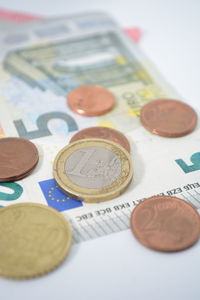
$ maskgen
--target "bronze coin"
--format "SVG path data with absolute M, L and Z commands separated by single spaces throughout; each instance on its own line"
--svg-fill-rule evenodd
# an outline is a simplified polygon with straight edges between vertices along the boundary
M 4 138 L 0 139 L 0 182 L 19 180 L 27 176 L 34 168 L 38 164 L 39 156 L 38 151 L 36 147 L 33 143 L 26 139 L 10 137 L 11 138 Z
M 81 139 L 90 138 L 100 138 L 113 141 L 114 142 L 121 145 L 123 147 L 130 153 L 130 144 L 128 140 L 125 136 L 125 135 L 118 131 L 110 128 L 104 127 L 91 127 L 82 130 L 75 134 L 71 139 L 69 143 L 71 143 Z
M 58 266 L 64 259 L 68 253 L 70 248 L 72 236 L 70 226 L 66 219 L 58 212 L 52 208 L 42 204 L 30 203 L 20 203 L 11 205 L 0 209 L 0 224 L 1 228 L 0 239 L 0 275 L 6 277 L 17 279 L 27 279 L 43 275 L 49 272 Z
M 71 91 L 68 96 L 68 105 L 72 111 L 73 111 L 78 114 L 86 116 L 96 116 L 104 114 L 108 112 L 114 107 L 115 103 L 115 97 L 110 91 L 103 87 L 99 86 L 91 86 L 87 85 L 89 86 L 82 86 Z
M 155 196 L 142 201 L 133 211 L 131 217 L 131 227 L 134 234 L 139 241 L 144 245 L 155 250 L 170 252 L 183 250 L 193 245 L 198 240 L 200 233 L 200 217 L 197 211 L 189 204 L 183 200 L 175 197 L 165 196 Z
M 32 166 L 34 167 L 29 170 L 29 171 L 18 176 L 10 177 L 9 180 L 6 178 L 0 178 L 3 180 L 0 182 L 4 182 L 9 181 L 9 182 L 13 181 L 17 181 L 22 179 L 28 176 L 32 173 L 35 168 L 37 164 L 36 162 L 36 165 Z
M 168 99 L 158 99 L 147 104 L 141 109 L 140 118 L 142 124 L 145 128 L 153 133 L 161 136 L 170 137 L 178 137 L 183 136 L 193 131 L 196 125 L 197 121 L 197 115 L 193 108 L 186 104 L 180 101 Z

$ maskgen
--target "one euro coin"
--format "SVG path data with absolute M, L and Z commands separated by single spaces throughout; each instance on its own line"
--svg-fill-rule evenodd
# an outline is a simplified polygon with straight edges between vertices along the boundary
M 54 177 L 59 187 L 68 194 L 73 196 L 82 201 L 89 202 L 101 202 L 112 199 L 120 195 L 124 191 L 131 181 L 133 174 L 131 159 L 129 153 L 121 146 L 111 141 L 102 139 L 88 138 L 89 139 L 80 140 L 70 144 L 62 149 L 57 155 L 55 159 L 53 169 Z

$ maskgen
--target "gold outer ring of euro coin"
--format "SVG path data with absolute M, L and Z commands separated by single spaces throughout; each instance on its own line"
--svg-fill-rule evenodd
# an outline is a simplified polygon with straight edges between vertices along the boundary
M 57 211 L 45 205 L 32 203 L 21 203 L 19 204 L 14 204 L 0 209 L 0 275 L 6 277 L 16 279 L 26 279 L 39 276 L 49 272 L 58 266 L 64 259 L 68 253 L 70 248 L 72 238 L 71 227 L 64 217 Z
M 59 187 L 68 194 L 82 201 L 92 203 L 110 200 L 120 195 L 127 187 L 132 180 L 133 170 L 130 155 L 123 147 L 111 141 L 102 139 L 92 138 L 80 140 L 72 143 L 60 150 L 55 159 L 53 167 L 53 175 Z

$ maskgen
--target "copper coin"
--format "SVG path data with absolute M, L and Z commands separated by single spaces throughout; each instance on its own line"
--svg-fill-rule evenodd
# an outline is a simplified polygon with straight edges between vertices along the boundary
M 22 174 L 18 176 L 10 177 L 9 179 L 7 178 L 1 178 L 1 182 L 4 182 L 9 181 L 9 182 L 13 181 L 17 181 L 22 179 L 28 176 L 32 173 L 35 168 L 37 164 L 36 162 L 36 165 L 27 172 Z
M 31 142 L 25 139 L 20 138 L 16 138 L 10 137 L 12 138 L 4 138 L 0 139 L 0 182 L 11 181 L 18 180 L 23 178 L 30 174 L 30 173 L 38 163 L 39 157 L 38 151 L 35 145 Z
M 71 110 L 78 114 L 86 116 L 96 116 L 104 114 L 108 112 L 114 107 L 115 103 L 115 97 L 110 91 L 103 87 L 99 86 L 82 86 L 80 87 L 75 89 L 69 93 L 68 98 L 68 104 Z
M 168 252 L 173 251 L 179 251 L 187 248 L 193 245 L 198 240 L 200 233 L 200 217 L 197 211 L 189 204 L 183 200 L 175 197 L 165 196 L 155 196 L 142 201 L 133 211 L 131 217 L 131 227 L 134 234 L 139 241 L 144 245 L 155 250 Z
M 92 127 L 81 130 L 77 133 L 71 138 L 70 143 L 74 142 L 81 139 L 90 138 L 100 138 L 113 141 L 114 142 L 121 145 L 123 147 L 130 153 L 130 144 L 128 140 L 125 136 L 125 135 L 118 131 L 110 128 L 104 127 Z
M 193 108 L 185 103 L 176 100 L 166 99 L 158 99 L 147 104 L 141 109 L 140 118 L 142 124 L 145 128 L 153 133 L 161 136 L 170 137 L 178 137 L 183 136 L 193 131 L 196 125 L 197 121 L 197 115 Z

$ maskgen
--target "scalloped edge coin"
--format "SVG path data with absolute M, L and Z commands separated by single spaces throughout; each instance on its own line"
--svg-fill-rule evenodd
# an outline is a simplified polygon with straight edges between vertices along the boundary
M 8 227 L 6 227 L 6 239 L 8 239 L 9 233 L 13 234 L 13 244 L 11 249 L 7 248 L 6 251 L 6 258 L 2 255 L 1 251 L 3 235 L 3 229 L 1 230 L 0 237 L 0 276 L 15 279 L 27 279 L 36 277 L 41 276 L 51 271 L 59 266 L 64 260 L 69 252 L 72 241 L 72 231 L 71 226 L 62 214 L 50 207 L 42 204 L 32 203 L 20 203 L 18 204 L 13 204 L 0 209 L 0 225 L 1 223 L 2 214 L 7 212 L 10 213 L 11 210 L 15 210 L 14 215 L 16 219 L 13 227 L 11 221 L 12 215 L 9 214 Z M 6 260 L 13 259 L 14 254 L 18 251 L 16 246 L 19 242 L 19 235 L 16 234 L 17 227 L 22 224 L 24 225 L 24 219 L 22 219 L 22 223 L 19 224 L 20 221 L 19 214 L 16 209 L 20 208 L 25 211 L 27 209 L 31 210 L 31 207 L 38 208 L 49 212 L 53 214 L 58 218 L 61 225 L 66 234 L 66 240 L 61 250 L 59 255 L 52 257 L 51 262 L 44 267 L 44 263 L 40 266 L 36 266 L 34 271 L 28 267 L 26 272 L 20 271 L 20 257 L 23 265 L 23 257 L 30 259 L 33 265 L 33 258 L 28 258 L 23 248 L 17 254 L 17 260 L 18 264 L 13 272 L 8 270 L 10 269 L 3 268 L 1 264 L 1 259 Z M 29 217 L 25 231 L 27 235 L 32 235 L 36 230 L 38 234 L 38 227 L 33 233 L 33 226 L 34 222 L 32 223 Z M 36 220 L 36 225 L 41 223 L 41 218 L 37 220 L 37 214 L 34 213 L 35 218 L 32 218 Z M 35 238 L 33 248 L 37 244 L 37 240 Z M 9 251 L 12 251 L 12 256 L 9 258 Z M 47 223 L 51 222 L 46 215 L 47 219 Z M 26 239 L 21 232 L 22 239 Z M 42 227 L 39 232 L 42 236 Z M 42 248 L 46 242 L 43 240 Z M 30 233 L 28 230 L 30 224 Z

